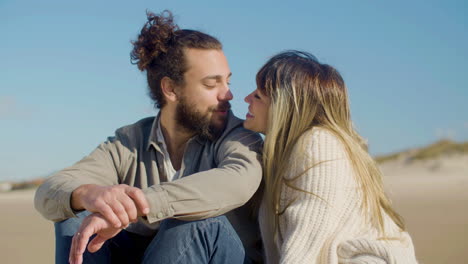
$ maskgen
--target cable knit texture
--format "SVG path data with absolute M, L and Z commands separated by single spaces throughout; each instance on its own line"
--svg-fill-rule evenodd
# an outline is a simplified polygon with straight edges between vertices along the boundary
M 388 215 L 384 215 L 384 223 L 386 234 L 392 240 L 379 240 L 378 230 L 365 220 L 365 216 L 360 208 L 362 202 L 360 190 L 352 169 L 350 161 L 340 140 L 330 132 L 321 128 L 313 128 L 305 133 L 299 140 L 289 161 L 290 167 L 285 179 L 293 179 L 292 184 L 300 189 L 311 192 L 317 196 L 302 192 L 283 185 L 280 198 L 280 208 L 283 209 L 289 205 L 279 219 L 280 232 L 275 244 L 272 235 L 267 228 L 269 220 L 265 210 L 266 206 L 262 201 L 259 218 L 267 263 L 351 263 L 355 264 L 374 263 L 417 263 L 412 242 L 408 233 L 400 231 L 398 227 Z

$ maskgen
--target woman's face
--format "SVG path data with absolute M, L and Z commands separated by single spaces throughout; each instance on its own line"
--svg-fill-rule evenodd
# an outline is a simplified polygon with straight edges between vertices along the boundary
M 249 104 L 248 111 L 244 125 L 245 128 L 260 133 L 265 134 L 268 126 L 268 115 L 270 103 L 270 98 L 265 94 L 258 89 L 249 94 L 244 100 Z

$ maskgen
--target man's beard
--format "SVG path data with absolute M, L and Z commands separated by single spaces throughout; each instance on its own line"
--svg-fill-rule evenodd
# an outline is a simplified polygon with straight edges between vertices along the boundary
M 213 140 L 220 136 L 223 129 L 224 131 L 225 121 L 221 127 L 217 127 L 211 123 L 211 114 L 220 109 L 228 111 L 231 107 L 229 102 L 226 102 L 221 105 L 209 107 L 206 113 L 203 113 L 197 110 L 194 104 L 188 103 L 185 96 L 181 97 L 176 109 L 176 122 L 182 127 L 188 131 L 193 132 L 199 136 L 204 139 Z

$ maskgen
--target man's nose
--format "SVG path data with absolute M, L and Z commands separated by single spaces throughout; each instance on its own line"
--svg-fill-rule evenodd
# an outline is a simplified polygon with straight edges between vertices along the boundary
M 229 85 L 228 87 L 226 84 L 225 89 L 222 90 L 220 94 L 219 99 L 223 101 L 229 101 L 233 99 L 233 95 L 229 87 Z

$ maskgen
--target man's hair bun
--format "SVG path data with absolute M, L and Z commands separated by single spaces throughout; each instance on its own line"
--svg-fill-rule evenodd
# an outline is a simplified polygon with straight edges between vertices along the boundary
M 176 84 L 181 86 L 184 82 L 184 74 L 188 68 L 187 61 L 184 53 L 185 49 L 200 49 L 207 50 L 212 49 L 221 50 L 223 45 L 215 38 L 200 31 L 187 29 L 180 29 L 174 22 L 174 17 L 170 11 L 166 10 L 159 14 L 155 14 L 147 11 L 147 21 L 144 25 L 136 41 L 132 42 L 133 48 L 130 54 L 132 63 L 137 65 L 140 70 L 146 72 L 150 98 L 154 100 L 156 108 L 162 108 L 166 103 L 161 89 L 161 80 L 165 77 L 169 78 Z
M 162 54 L 167 52 L 176 32 L 179 28 L 174 22 L 174 18 L 171 12 L 167 10 L 158 15 L 147 11 L 147 21 L 143 27 L 137 40 L 132 43 L 134 47 L 131 53 L 131 60 L 133 64 L 137 64 L 139 69 L 142 71 L 146 70 L 153 60 Z

